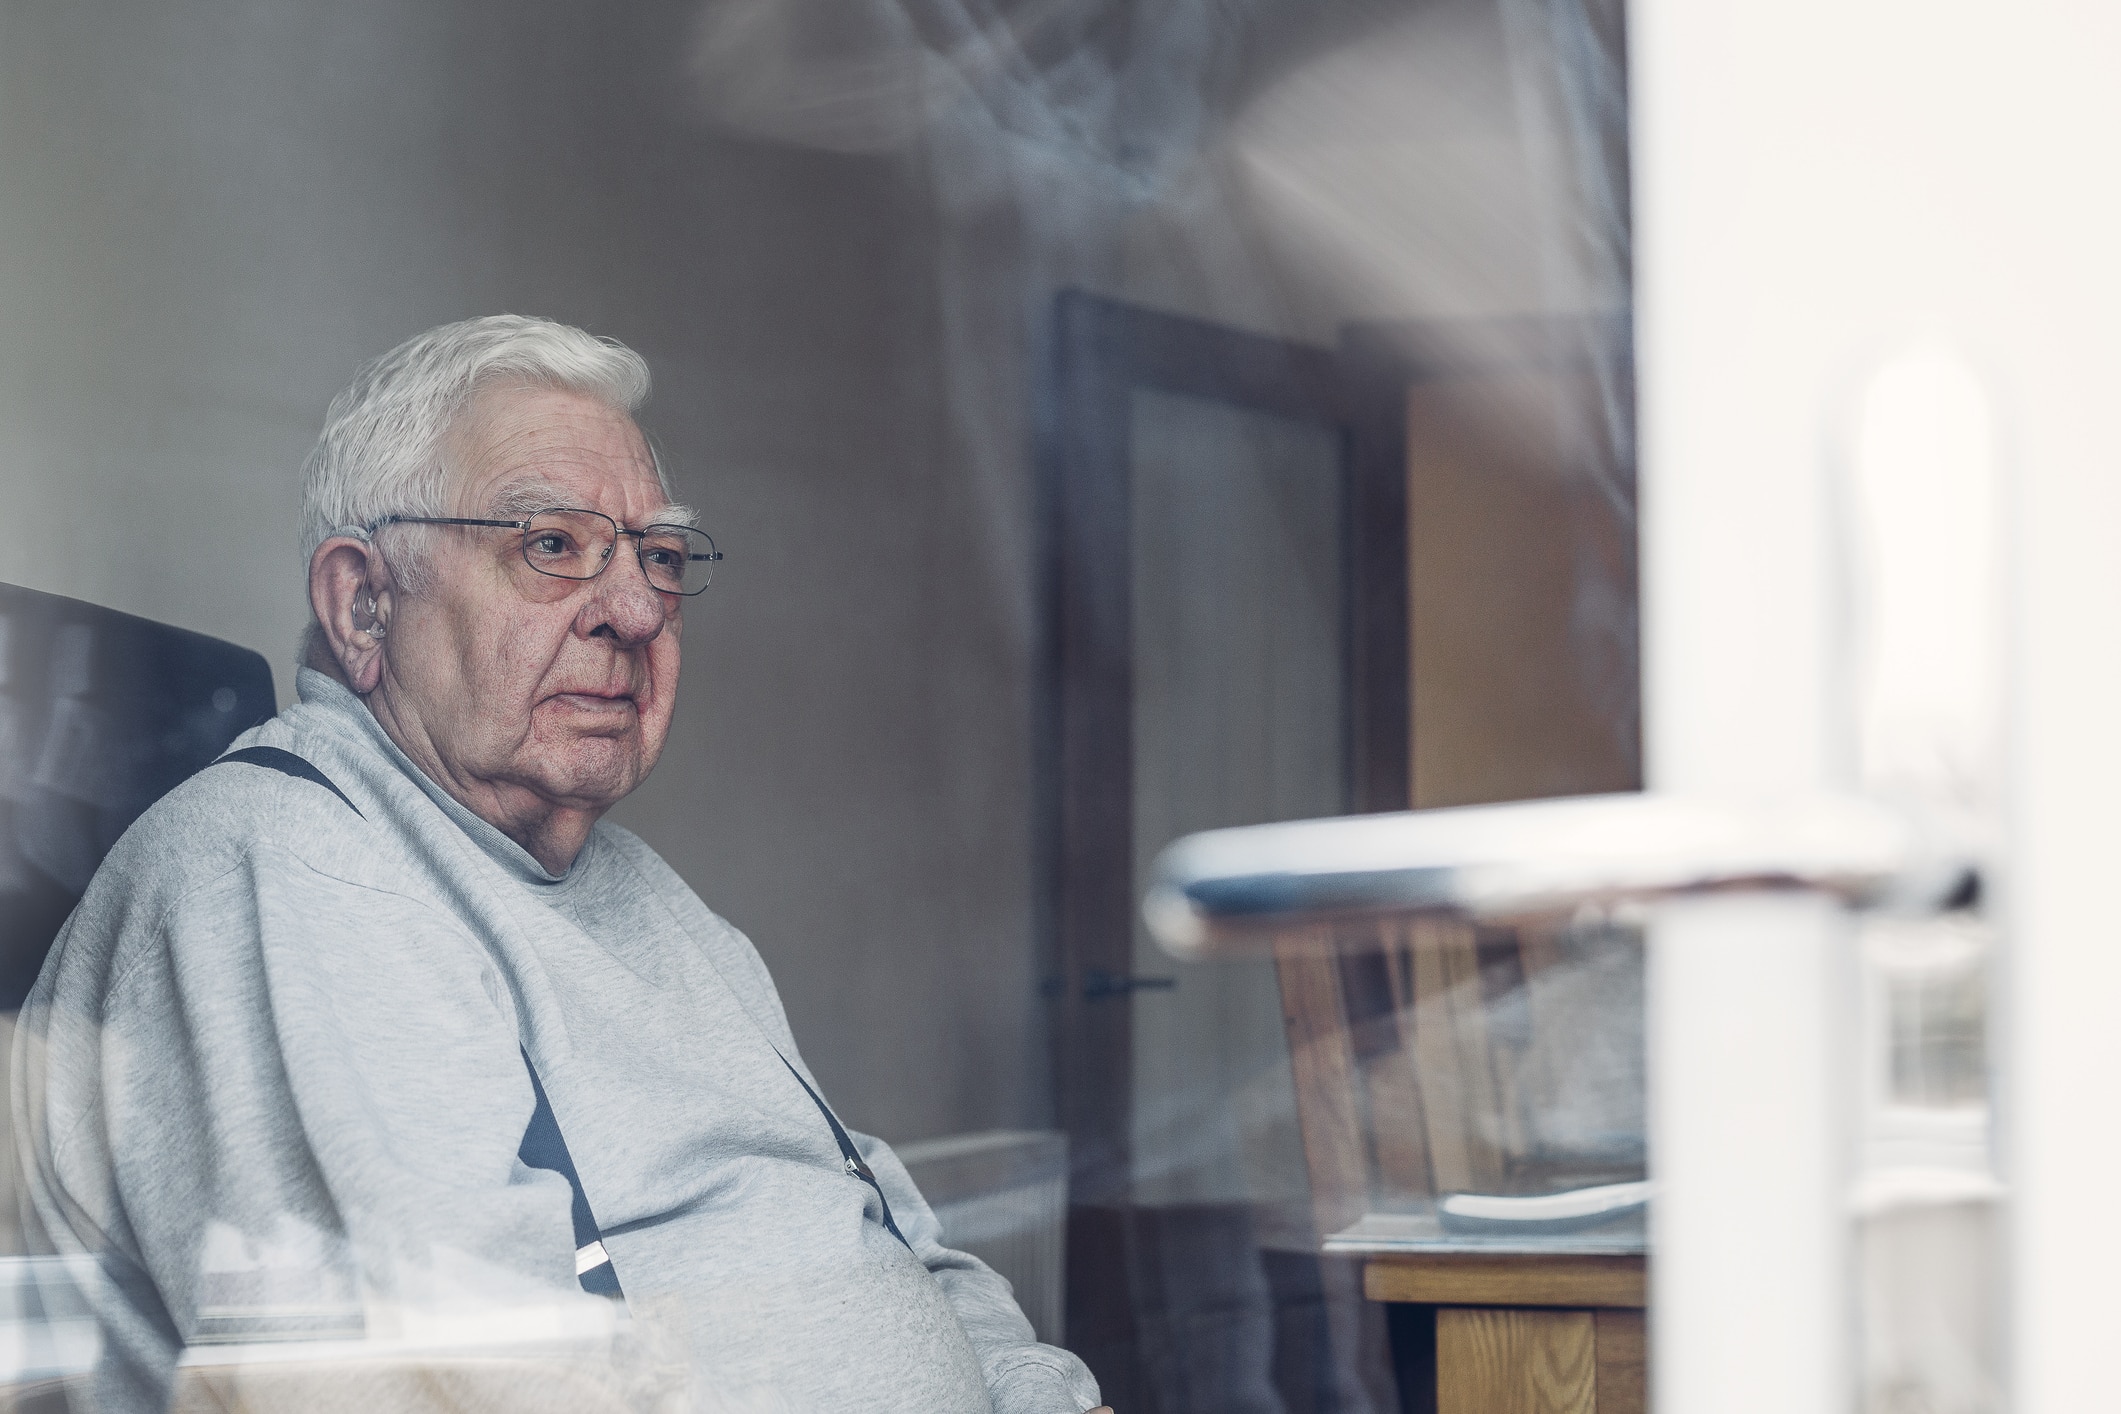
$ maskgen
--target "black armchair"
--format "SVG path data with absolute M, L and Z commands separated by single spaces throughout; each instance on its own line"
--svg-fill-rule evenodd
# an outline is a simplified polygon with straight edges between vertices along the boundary
M 275 713 L 270 667 L 258 653 L 214 638 L 54 595 L 0 584 L 0 1011 L 17 1010 L 36 977 L 50 944 L 107 851 L 131 823 L 162 794 L 219 755 L 234 737 Z

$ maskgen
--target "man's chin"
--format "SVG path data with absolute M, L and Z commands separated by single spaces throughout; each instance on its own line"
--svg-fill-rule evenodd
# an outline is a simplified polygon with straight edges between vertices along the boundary
M 573 809 L 607 809 L 638 786 L 647 773 L 636 739 L 590 737 L 569 743 L 567 747 L 536 763 L 523 775 L 524 783 L 551 801 Z

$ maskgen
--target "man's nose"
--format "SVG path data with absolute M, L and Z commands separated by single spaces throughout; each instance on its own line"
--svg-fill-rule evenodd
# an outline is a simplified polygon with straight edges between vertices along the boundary
M 589 635 L 606 633 L 628 643 L 647 642 L 663 629 L 668 616 L 667 596 L 651 586 L 632 546 L 622 538 L 606 570 L 592 582 L 594 588 L 589 610 Z

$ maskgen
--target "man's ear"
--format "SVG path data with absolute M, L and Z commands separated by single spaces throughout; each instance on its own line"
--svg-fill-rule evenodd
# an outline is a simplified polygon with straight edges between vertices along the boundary
M 344 534 L 326 539 L 313 554 L 310 569 L 310 600 L 330 656 L 346 685 L 362 697 L 373 691 L 380 679 L 392 596 L 388 571 L 368 541 Z

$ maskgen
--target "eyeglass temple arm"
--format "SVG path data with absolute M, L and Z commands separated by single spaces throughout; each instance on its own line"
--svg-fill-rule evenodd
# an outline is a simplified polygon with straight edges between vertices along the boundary
M 531 521 L 472 518 L 392 515 L 379 518 L 370 528 L 370 532 L 386 524 L 395 523 L 452 525 L 520 529 L 526 529 Z

